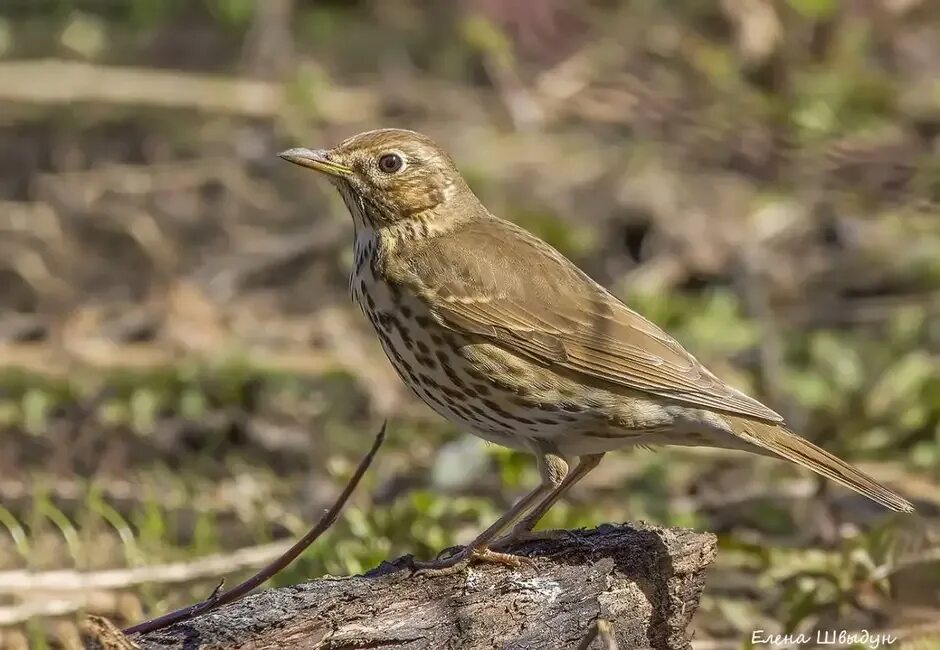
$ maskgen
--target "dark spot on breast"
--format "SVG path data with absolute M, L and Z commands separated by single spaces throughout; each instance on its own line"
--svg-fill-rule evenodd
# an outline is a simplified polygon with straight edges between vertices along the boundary
M 426 398 L 432 402 L 439 405 L 439 406 L 446 407 L 446 405 L 443 401 L 438 395 L 435 391 L 425 391 Z
M 384 312 L 377 312 L 377 317 L 382 329 L 386 331 L 390 331 L 392 323 L 391 319 L 388 313 Z
M 502 419 L 498 417 L 493 418 L 494 422 L 499 428 L 498 432 L 507 435 L 513 435 L 517 429 L 516 425 L 506 419 Z
M 484 416 L 486 415 L 484 411 L 479 407 L 474 404 L 468 402 L 467 406 L 470 410 L 479 415 Z
M 462 393 L 444 385 L 440 385 L 439 389 L 448 397 L 453 400 L 459 400 L 463 398 Z
M 377 333 L 382 342 L 390 349 L 396 354 L 394 348 L 391 344 L 390 340 L 386 332 L 382 329 L 376 328 Z
M 437 364 L 431 356 L 418 353 L 415 356 L 416 361 L 421 365 L 428 368 L 435 369 L 437 368 Z
M 409 350 L 412 350 L 414 346 L 414 340 L 411 335 L 411 330 L 402 326 L 401 322 L 396 318 L 394 314 L 389 314 L 388 321 L 391 326 L 397 331 L 403 342 L 405 343 Z
M 416 345 L 418 349 L 421 353 L 426 355 L 430 354 L 430 349 L 428 345 L 423 341 L 416 341 Z
M 407 377 L 405 373 L 401 367 L 393 364 L 393 367 L 400 378 L 405 385 L 414 393 L 420 397 L 417 391 L 417 385 L 409 382 Z
M 414 371 L 410 363 L 406 360 L 400 355 L 396 353 L 396 359 L 400 364 L 410 375 L 414 375 Z
M 439 334 L 433 333 L 435 334 L 431 334 L 431 341 L 436 345 L 440 346 L 444 344 L 444 339 Z
M 621 439 L 623 438 L 636 437 L 629 434 L 624 435 L 620 433 L 609 433 L 589 431 L 582 434 L 588 437 L 602 439 Z
M 420 315 L 415 318 L 416 323 L 423 328 L 429 328 L 432 322 L 430 318 L 426 316 Z
M 513 419 L 513 415 L 508 412 L 500 405 L 494 401 L 489 399 L 484 399 L 483 402 L 485 406 L 495 413 L 505 418 Z
M 404 382 L 409 388 L 411 392 L 419 398 L 422 402 L 427 403 L 425 396 L 426 390 L 424 387 L 412 385 L 405 381 Z
M 464 387 L 465 385 L 464 381 L 461 378 L 453 369 L 448 363 L 441 362 L 442 369 L 450 380 L 453 383 L 459 387 Z
M 473 414 L 467 409 L 458 403 L 451 403 L 449 406 L 452 410 L 460 415 L 465 418 L 470 419 L 474 419 Z
M 411 318 L 413 314 L 412 310 L 406 305 L 400 305 L 400 312 L 403 317 L 407 319 Z
M 490 413 L 481 409 L 477 407 L 469 406 L 473 412 L 477 414 L 482 419 L 505 428 L 508 424 L 503 420 L 496 417 Z
M 482 395 L 487 395 L 491 393 L 490 388 L 486 385 L 482 383 L 478 383 L 473 385 L 473 387 L 478 393 Z
M 403 358 L 397 349 L 397 348 L 389 344 L 389 350 L 393 358 L 393 364 L 396 363 L 399 365 L 406 363 Z M 383 337 L 383 340 L 389 341 L 384 337 L 384 333 L 379 331 L 379 335 Z

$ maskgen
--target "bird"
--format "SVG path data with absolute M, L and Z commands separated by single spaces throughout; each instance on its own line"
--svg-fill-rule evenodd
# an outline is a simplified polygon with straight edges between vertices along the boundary
M 598 465 L 607 452 L 641 446 L 675 445 L 743 450 L 791 461 L 855 491 L 892 510 L 913 512 L 911 503 L 852 466 L 793 432 L 780 414 L 718 378 L 664 330 L 632 309 L 547 243 L 521 227 L 492 214 L 473 193 L 451 157 L 429 137 L 410 130 L 387 128 L 358 133 L 329 149 L 292 148 L 278 154 L 282 159 L 325 175 L 338 191 L 354 222 L 354 256 L 349 279 L 349 292 L 371 323 L 393 368 L 411 391 L 444 418 L 487 441 L 535 456 L 541 482 L 466 546 L 449 556 L 415 564 L 424 572 L 458 571 L 474 561 L 519 565 L 527 558 L 496 550 L 510 541 L 525 539 L 555 502 Z

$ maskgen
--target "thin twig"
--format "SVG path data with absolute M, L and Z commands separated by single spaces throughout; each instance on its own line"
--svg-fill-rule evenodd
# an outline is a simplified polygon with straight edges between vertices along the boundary
M 380 429 L 370 450 L 362 460 L 351 478 L 333 505 L 309 531 L 281 556 L 270 563 L 255 574 L 229 591 L 221 592 L 221 584 L 204 600 L 194 605 L 182 608 L 170 613 L 135 625 L 123 630 L 126 635 L 149 632 L 167 627 L 175 623 L 188 620 L 241 598 L 286 567 L 332 525 L 350 496 L 371 464 L 384 439 L 387 425 L 387 420 Z

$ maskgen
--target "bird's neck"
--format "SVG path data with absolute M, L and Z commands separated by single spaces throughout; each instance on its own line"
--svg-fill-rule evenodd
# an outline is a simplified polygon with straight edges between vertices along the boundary
M 494 219 L 475 195 L 465 186 L 462 191 L 447 193 L 445 200 L 424 209 L 412 211 L 393 219 L 382 218 L 381 213 L 366 199 L 346 188 L 341 188 L 341 194 L 353 218 L 355 233 L 355 256 L 358 268 L 368 265 L 377 277 L 384 276 L 388 266 L 410 256 L 409 252 L 431 239 L 445 235 L 464 226 L 468 222 L 485 218 Z
M 383 246 L 390 250 L 406 250 L 412 246 L 421 245 L 424 241 L 441 236 L 460 228 L 468 221 L 479 218 L 481 214 L 487 214 L 485 208 L 473 197 L 473 202 L 455 201 L 444 201 L 434 206 L 407 214 L 385 223 L 370 225 Z

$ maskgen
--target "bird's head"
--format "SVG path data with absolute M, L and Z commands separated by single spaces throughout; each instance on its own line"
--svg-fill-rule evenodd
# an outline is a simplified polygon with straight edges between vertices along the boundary
M 315 149 L 294 148 L 278 154 L 285 160 L 323 173 L 337 186 L 354 218 L 374 228 L 433 211 L 467 189 L 451 158 L 428 137 L 412 131 L 397 129 L 381 129 L 358 134 L 329 149 Z

